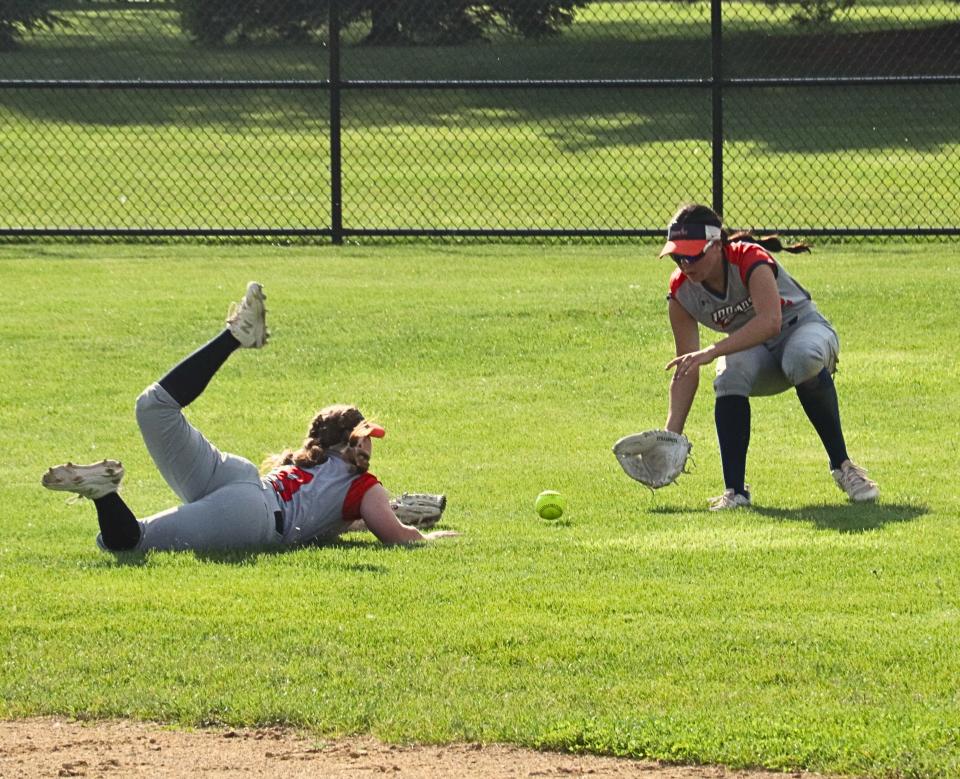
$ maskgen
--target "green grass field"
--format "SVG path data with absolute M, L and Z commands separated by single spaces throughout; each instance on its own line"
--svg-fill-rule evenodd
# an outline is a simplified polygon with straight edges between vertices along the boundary
M 24 245 L 0 247 L 0 271 L 8 293 L 0 315 L 0 646 L 0 717 L 58 714 L 83 718 L 132 717 L 186 725 L 287 723 L 323 735 L 366 732 L 390 741 L 485 741 L 703 763 L 890 777 L 956 777 L 960 771 L 960 532 L 956 441 L 960 424 L 960 378 L 955 357 L 960 257 L 954 244 L 829 246 L 785 262 L 838 327 L 843 347 L 837 380 L 850 450 L 883 486 L 876 506 L 849 506 L 831 481 L 821 448 L 792 394 L 756 400 L 749 470 L 756 508 L 717 516 L 702 509 L 721 486 L 707 380 L 688 423 L 696 464 L 677 485 L 653 494 L 623 476 L 609 449 L 616 437 L 663 422 L 671 342 L 662 302 L 668 267 L 653 260 L 653 246 L 396 246 L 333 248 Z M 215 443 L 254 459 L 299 441 L 315 408 L 332 401 L 354 401 L 388 427 L 371 469 L 392 489 L 444 491 L 450 496 L 445 525 L 463 532 L 460 538 L 421 549 L 383 549 L 371 537 L 353 536 L 334 546 L 276 554 L 102 554 L 94 548 L 95 512 L 40 488 L 38 479 L 50 463 L 118 457 L 127 465 L 124 497 L 143 516 L 175 501 L 148 459 L 132 417 L 138 391 L 218 329 L 227 304 L 257 277 L 268 291 L 273 339 L 265 351 L 236 353 L 188 415 Z M 531 510 L 537 492 L 561 489 L 571 506 L 562 521 L 543 522 Z

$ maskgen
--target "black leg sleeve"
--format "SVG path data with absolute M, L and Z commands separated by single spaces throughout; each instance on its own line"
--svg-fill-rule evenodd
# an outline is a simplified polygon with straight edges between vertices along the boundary
M 112 551 L 123 551 L 133 549 L 139 541 L 141 533 L 140 526 L 133 513 L 115 491 L 94 500 L 102 539 L 105 546 Z
M 838 398 L 834 382 L 830 372 L 824 368 L 817 376 L 797 386 L 796 393 L 805 412 L 823 443 L 830 460 L 831 469 L 837 469 L 848 457 L 841 425 Z
M 721 456 L 725 487 L 746 496 L 745 483 L 745 474 L 747 454 L 749 445 L 751 420 L 749 399 L 744 396 L 731 395 L 715 398 L 715 420 Z
M 177 402 L 181 407 L 186 407 L 200 396 L 213 377 L 226 360 L 241 345 L 226 328 L 221 334 L 184 359 L 166 374 L 159 383 Z

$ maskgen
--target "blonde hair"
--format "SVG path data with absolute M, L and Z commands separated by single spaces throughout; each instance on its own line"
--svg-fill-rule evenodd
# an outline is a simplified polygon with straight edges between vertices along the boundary
M 364 420 L 364 416 L 357 407 L 346 404 L 333 404 L 322 409 L 317 413 L 311 422 L 302 445 L 298 450 L 287 449 L 280 453 L 269 456 L 265 459 L 262 468 L 267 471 L 286 465 L 295 465 L 302 468 L 314 467 L 323 463 L 328 459 L 328 451 L 334 451 L 345 460 L 352 465 L 357 473 L 366 472 L 369 466 L 369 456 L 359 448 L 362 438 L 354 433 L 355 428 Z

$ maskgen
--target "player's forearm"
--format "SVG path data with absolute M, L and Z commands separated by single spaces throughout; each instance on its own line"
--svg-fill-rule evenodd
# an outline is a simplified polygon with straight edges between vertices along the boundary
M 713 359 L 726 355 L 746 350 L 763 343 L 778 334 L 780 330 L 780 317 L 764 317 L 756 316 L 740 329 L 705 349 Z
M 406 545 L 420 542 L 426 540 L 424 536 L 419 529 L 398 522 L 398 526 L 390 531 L 388 538 L 380 538 L 383 543 L 390 545 Z
M 698 388 L 699 376 L 694 373 L 681 378 L 675 377 L 671 380 L 669 394 L 669 406 L 665 429 L 677 433 L 682 433 L 695 396 Z

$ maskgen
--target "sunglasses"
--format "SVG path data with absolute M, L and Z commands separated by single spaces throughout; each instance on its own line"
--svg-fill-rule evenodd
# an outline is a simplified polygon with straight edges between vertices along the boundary
M 687 265 L 688 266 L 692 265 L 702 260 L 708 250 L 711 248 L 715 241 L 712 240 L 707 243 L 702 251 L 696 255 L 692 255 L 672 254 L 670 255 L 674 262 L 679 266 Z
M 706 250 L 694 256 L 689 255 L 673 254 L 670 255 L 674 262 L 679 266 L 687 265 L 687 266 L 695 264 L 705 256 Z

